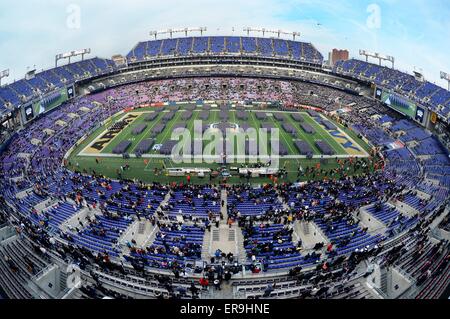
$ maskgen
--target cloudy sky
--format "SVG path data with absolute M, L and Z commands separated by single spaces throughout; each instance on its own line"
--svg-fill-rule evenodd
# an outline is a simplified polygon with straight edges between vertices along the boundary
M 303 41 L 311 42 L 325 55 L 333 48 L 348 48 L 352 57 L 358 57 L 359 48 L 394 56 L 396 60 L 396 67 L 404 71 L 421 70 L 427 79 L 442 86 L 447 84 L 438 78 L 441 70 L 450 73 L 450 1 L 446 0 L 257 0 L 129 0 L 123 1 L 101 0 L 0 0 L 0 70 L 10 68 L 11 75 L 7 82 L 23 77 L 28 68 L 35 67 L 39 70 L 52 67 L 55 54 L 82 48 L 92 48 L 92 55 L 108 58 L 115 54 L 127 54 L 137 42 L 149 39 L 149 31 L 173 28 L 207 26 L 209 35 L 236 35 L 243 34 L 242 28 L 249 26 L 300 32 Z

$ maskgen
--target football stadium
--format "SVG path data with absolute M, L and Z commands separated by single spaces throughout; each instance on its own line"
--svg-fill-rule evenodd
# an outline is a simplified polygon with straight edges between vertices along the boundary
M 43 71 L 29 70 L 25 77 L 0 86 L 1 143 L 0 152 L 0 294 L 3 299 L 237 299 L 244 300 L 303 299 L 448 299 L 450 280 L 450 91 L 426 79 L 417 72 L 410 74 L 394 67 L 394 57 L 362 50 L 359 56 L 338 59 L 332 64 L 316 45 L 300 34 L 243 27 L 240 34 L 219 35 L 205 27 L 156 31 L 121 54 L 99 57 L 89 49 L 57 54 L 56 65 Z

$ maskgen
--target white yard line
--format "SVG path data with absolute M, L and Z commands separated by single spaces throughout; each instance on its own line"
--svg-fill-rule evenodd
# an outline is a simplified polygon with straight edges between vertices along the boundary
M 320 124 L 315 121 L 313 117 L 311 117 L 308 113 L 304 112 L 306 116 L 307 116 L 314 122 L 316 127 L 320 128 L 316 133 L 320 135 L 323 140 L 326 141 L 328 140 L 326 136 L 324 136 L 322 132 L 324 131 L 324 130 Z M 333 149 L 336 153 L 337 154 L 341 153 L 343 149 L 344 153 L 345 151 L 345 150 L 341 145 L 342 150 L 337 150 L 333 143 L 328 143 Z M 327 132 L 326 132 L 329 136 L 331 138 L 337 143 L 340 144 Z M 348 157 L 350 157 L 349 153 L 345 155 Z M 321 114 L 318 115 L 322 116 Z
M 288 146 L 290 150 L 293 153 L 295 153 L 295 150 L 293 150 L 288 141 L 286 138 L 285 134 L 282 134 L 282 130 L 284 131 L 282 127 L 281 126 L 277 120 L 276 122 L 272 116 L 272 122 L 278 127 L 280 134 L 281 135 L 282 135 L 284 140 L 285 140 L 287 148 Z M 288 134 L 287 131 L 286 134 Z
M 179 120 L 180 115 L 177 111 L 176 114 L 174 118 L 172 119 L 173 123 L 171 124 L 170 129 L 168 129 L 166 133 L 162 138 L 161 143 L 163 143 L 166 139 L 167 135 L 172 132 L 172 128 L 174 127 L 177 122 L 178 118 Z
M 152 124 L 154 125 L 151 125 L 146 131 L 142 133 L 143 135 L 138 141 L 135 145 L 129 152 L 130 153 L 132 153 L 134 150 L 139 144 L 147 135 L 151 130 L 154 126 L 160 122 L 160 119 L 157 120 L 157 121 Z M 142 115 L 144 115 L 143 113 Z M 159 118 L 159 115 L 158 116 Z
M 361 152 L 368 157 L 369 155 L 363 147 L 353 139 L 344 131 L 336 124 L 334 125 L 336 126 L 338 131 L 342 134 L 353 144 L 359 146 L 360 149 L 361 147 Z M 321 113 L 321 117 L 327 120 L 330 120 L 324 116 Z M 331 134 L 329 135 L 333 138 L 334 138 Z M 343 146 L 344 150 L 346 149 Z
M 123 156 L 118 154 L 104 153 L 99 154 L 92 154 L 78 155 L 84 157 L 90 157 L 111 158 L 122 158 Z M 312 157 L 313 159 L 328 158 L 346 158 L 351 157 L 347 154 L 343 154 L 339 155 L 315 155 Z M 288 159 L 305 159 L 308 157 L 305 155 L 297 155 L 275 156 L 275 155 L 271 158 Z M 159 158 L 161 159 L 166 158 L 170 159 L 170 156 L 158 154 L 144 154 L 139 158 Z M 356 155 L 355 158 L 365 158 L 369 156 L 363 155 Z M 130 154 L 130 158 L 134 158 L 137 157 L 133 154 Z M 204 157 L 201 155 L 199 155 L 194 158 L 199 158 Z M 192 158 L 192 155 L 187 155 L 191 158 Z M 209 158 L 206 155 L 205 158 Z M 238 158 L 239 160 L 239 156 L 235 156 Z M 272 156 L 266 156 L 269 158 Z M 215 158 L 219 156 L 214 156 Z
M 318 150 L 317 148 L 311 140 L 311 138 L 306 135 L 309 133 L 304 132 L 300 125 L 289 116 L 286 117 L 288 118 L 287 120 L 291 122 L 297 129 L 298 133 L 300 134 L 304 141 L 310 145 L 312 150 Z M 293 140 L 294 142 L 294 139 Z

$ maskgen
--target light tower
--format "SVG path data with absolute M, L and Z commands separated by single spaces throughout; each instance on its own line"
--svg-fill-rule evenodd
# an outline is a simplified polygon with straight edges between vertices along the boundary
M 359 50 L 359 54 L 366 57 L 366 62 L 369 62 L 369 57 L 371 57 L 379 60 L 379 64 L 381 67 L 381 62 L 384 60 L 392 63 L 392 68 L 394 68 L 395 58 L 391 56 L 378 53 L 373 53 L 366 50 Z
M 9 77 L 10 72 L 9 69 L 7 69 L 5 70 L 0 72 L 0 88 L 1 86 L 1 81 L 4 77 L 5 78 Z
M 296 37 L 300 37 L 300 32 L 292 32 L 281 30 L 272 30 L 264 28 L 258 27 L 247 27 L 242 30 L 247 33 L 247 36 L 249 36 L 251 31 L 252 32 L 257 32 L 262 33 L 263 37 L 265 37 L 266 33 L 272 34 L 276 34 L 277 38 L 281 38 L 282 35 L 288 35 L 292 36 L 294 41 L 295 41 Z
M 69 60 L 69 65 L 71 62 L 71 58 L 78 56 L 82 56 L 82 60 L 84 60 L 84 56 L 91 53 L 91 49 L 89 48 L 87 49 L 78 50 L 60 54 L 57 54 L 55 57 L 55 67 L 59 66 L 58 65 L 58 61 L 60 60 L 67 59 Z
M 441 71 L 440 74 L 441 79 L 443 79 L 447 81 L 448 85 L 448 89 L 450 92 L 450 74 L 449 74 L 445 72 Z
M 158 35 L 162 35 L 169 34 L 169 37 L 172 38 L 174 34 L 179 33 L 184 33 L 187 38 L 189 32 L 200 32 L 201 36 L 203 36 L 203 33 L 207 31 L 207 27 L 197 27 L 195 28 L 189 28 L 173 29 L 169 29 L 157 31 L 150 31 L 149 34 L 152 38 L 153 36 L 156 41 Z

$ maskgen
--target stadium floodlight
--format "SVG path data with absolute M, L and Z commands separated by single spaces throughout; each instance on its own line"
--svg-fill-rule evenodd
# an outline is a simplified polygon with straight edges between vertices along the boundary
M 448 89 L 450 92 L 450 74 L 449 74 L 445 72 L 441 71 L 440 74 L 440 78 L 446 80 L 448 83 Z
M 55 67 L 59 66 L 58 65 L 58 62 L 59 60 L 68 59 L 70 65 L 71 59 L 72 58 L 78 56 L 82 56 L 82 60 L 84 60 L 84 56 L 91 53 L 91 49 L 89 48 L 87 49 L 77 50 L 69 52 L 58 54 L 55 57 Z
M 248 37 L 250 34 L 250 32 L 258 32 L 263 34 L 263 38 L 264 37 L 266 33 L 275 34 L 276 34 L 279 39 L 282 35 L 291 35 L 295 41 L 295 37 L 300 36 L 300 32 L 292 32 L 281 30 L 272 30 L 264 28 L 258 27 L 247 27 L 242 30 L 247 33 Z
M 10 72 L 9 69 L 7 69 L 0 72 L 0 87 L 1 85 L 1 80 L 4 78 L 9 77 Z
M 154 39 L 156 40 L 158 32 L 156 31 L 150 31 L 149 35 L 152 37 L 156 38 Z
M 366 62 L 369 62 L 369 57 L 371 57 L 379 60 L 379 64 L 381 67 L 381 63 L 383 60 L 392 63 L 392 68 L 394 68 L 395 58 L 392 56 L 380 54 L 381 53 L 372 52 L 365 50 L 359 50 L 359 54 L 366 57 Z
M 184 33 L 187 38 L 189 32 L 200 32 L 201 36 L 203 36 L 203 33 L 207 31 L 207 27 L 197 27 L 195 28 L 187 28 L 173 29 L 169 29 L 157 31 L 150 31 L 150 36 L 155 38 L 156 41 L 158 35 L 162 35 L 169 34 L 171 39 L 173 36 L 173 34 L 178 33 Z
M 287 35 L 285 34 L 292 34 L 291 32 L 287 32 L 282 30 L 266 30 L 266 33 L 276 34 L 279 39 L 281 35 L 283 34 Z

